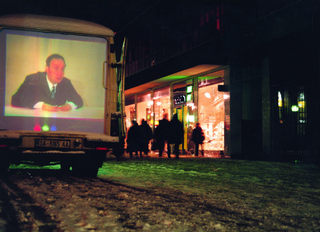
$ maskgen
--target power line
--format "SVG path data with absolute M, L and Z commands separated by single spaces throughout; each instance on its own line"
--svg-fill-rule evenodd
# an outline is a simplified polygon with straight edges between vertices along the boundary
M 136 20 L 151 9 L 152 8 L 162 0 L 158 0 L 157 2 L 144 11 L 139 15 L 123 27 L 119 30 L 116 32 L 118 33 L 125 29 L 127 27 Z
M 136 5 L 129 7 L 131 8 L 127 10 L 126 13 L 123 14 L 121 18 L 116 21 L 112 26 L 113 27 L 119 22 L 122 20 L 129 14 L 130 10 L 140 6 L 143 2 L 143 0 L 141 2 Z M 116 12 L 113 14 L 115 15 L 118 13 Z M 120 8 L 122 7 L 121 5 Z

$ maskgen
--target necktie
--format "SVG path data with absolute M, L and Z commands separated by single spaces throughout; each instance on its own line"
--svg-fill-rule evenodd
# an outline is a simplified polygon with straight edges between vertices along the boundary
M 52 88 L 51 94 L 52 92 L 52 96 L 50 97 L 54 98 L 56 91 L 56 87 L 54 85 Z

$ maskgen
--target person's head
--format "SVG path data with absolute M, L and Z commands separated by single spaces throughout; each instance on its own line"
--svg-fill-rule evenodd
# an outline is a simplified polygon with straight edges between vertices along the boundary
M 52 54 L 54 55 L 50 55 L 46 60 L 46 72 L 48 76 L 49 81 L 53 84 L 57 84 L 59 83 L 63 80 L 64 76 L 64 71 L 66 66 L 64 58 L 61 55 L 57 54 Z
M 200 127 L 200 123 L 196 123 L 196 127 Z
M 163 116 L 164 119 L 168 119 L 168 113 L 164 113 Z

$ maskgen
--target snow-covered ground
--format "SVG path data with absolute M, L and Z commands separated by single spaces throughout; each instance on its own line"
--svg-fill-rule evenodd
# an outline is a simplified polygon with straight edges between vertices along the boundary
M 29 166 L 12 167 L 9 178 L 0 182 L 0 231 L 320 231 L 320 211 L 319 207 L 320 195 L 319 167 L 315 165 L 287 163 L 263 162 L 226 159 L 194 158 L 169 159 L 165 158 L 141 158 L 126 159 L 122 161 L 108 160 L 99 171 L 98 178 L 93 179 L 70 176 L 62 176 L 56 165 L 51 169 L 33 169 Z

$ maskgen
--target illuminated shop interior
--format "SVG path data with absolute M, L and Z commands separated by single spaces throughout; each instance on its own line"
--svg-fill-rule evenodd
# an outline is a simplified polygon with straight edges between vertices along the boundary
M 224 116 L 225 112 L 224 101 L 224 93 L 218 91 L 218 85 L 222 83 L 213 84 L 209 84 L 206 78 L 199 78 L 199 89 L 198 93 L 199 97 L 198 106 L 198 121 L 203 129 L 205 136 L 204 150 L 214 150 L 212 151 L 224 150 Z M 207 84 L 201 84 L 206 82 Z
M 225 144 L 224 134 L 225 118 L 225 101 L 229 96 L 228 92 L 218 92 L 218 86 L 224 84 L 224 70 L 220 69 L 217 71 L 207 72 L 202 75 L 195 75 L 189 76 L 177 75 L 178 79 L 174 79 L 172 74 L 171 79 L 164 82 L 167 84 L 159 87 L 150 88 L 145 93 L 140 86 L 140 92 L 127 97 L 127 92 L 132 92 L 126 90 L 126 104 L 125 109 L 127 126 L 129 129 L 132 120 L 136 120 L 139 125 L 142 119 L 147 121 L 151 128 L 155 129 L 158 125 L 164 114 L 167 113 L 170 121 L 173 114 L 177 114 L 179 120 L 183 122 L 185 134 L 183 144 L 180 148 L 184 150 L 192 152 L 193 146 L 191 140 L 191 134 L 196 122 L 199 122 L 205 134 L 204 150 L 209 151 L 223 151 Z

